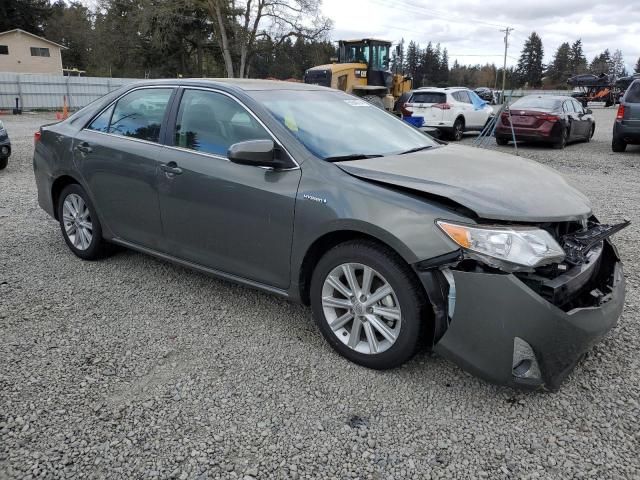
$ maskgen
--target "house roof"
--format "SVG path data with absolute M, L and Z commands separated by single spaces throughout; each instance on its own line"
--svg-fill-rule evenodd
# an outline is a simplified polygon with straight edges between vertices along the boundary
M 21 29 L 14 29 L 3 32 L 0 32 L 0 37 L 11 33 L 21 33 L 36 38 L 40 40 L 54 45 L 62 49 L 68 49 L 68 48 L 64 46 L 49 40 L 43 37 L 33 34 Z

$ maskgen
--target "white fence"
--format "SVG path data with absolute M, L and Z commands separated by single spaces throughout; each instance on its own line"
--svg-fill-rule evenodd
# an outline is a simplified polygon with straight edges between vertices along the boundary
M 27 110 L 32 109 L 62 109 L 65 95 L 70 109 L 81 108 L 96 99 L 126 84 L 136 81 L 137 79 L 92 77 L 69 77 L 52 75 L 7 73 L 0 73 L 0 109 L 5 110 L 15 108 L 15 98 L 19 99 L 20 108 Z

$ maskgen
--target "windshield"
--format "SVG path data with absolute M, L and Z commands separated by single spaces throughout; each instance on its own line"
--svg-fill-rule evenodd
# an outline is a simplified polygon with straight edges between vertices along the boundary
M 411 98 L 409 103 L 441 104 L 446 102 L 446 94 L 438 92 L 415 92 Z
M 311 153 L 323 159 L 353 155 L 384 155 L 401 153 L 412 149 L 427 148 L 436 144 L 429 137 L 392 115 L 358 98 L 341 92 L 321 91 L 297 91 L 278 90 L 249 92 L 254 98 L 265 106 L 275 118 L 291 132 Z
M 530 108 L 548 110 L 555 110 L 560 108 L 560 101 L 554 98 L 548 98 L 537 96 L 525 96 L 512 104 L 510 108 L 513 109 L 528 109 Z
M 369 46 L 364 44 L 352 44 L 345 46 L 345 57 L 344 62 L 349 63 L 369 63 Z

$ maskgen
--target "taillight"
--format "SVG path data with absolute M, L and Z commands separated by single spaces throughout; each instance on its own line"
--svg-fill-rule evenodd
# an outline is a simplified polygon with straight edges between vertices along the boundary
M 432 107 L 437 108 L 444 110 L 448 110 L 451 109 L 451 105 L 447 103 L 441 103 L 437 104 L 432 105 L 434 106 Z
M 618 120 L 622 120 L 624 117 L 625 109 L 624 105 L 620 104 L 617 112 L 616 119 Z
M 404 116 L 408 116 L 408 117 L 412 116 L 413 111 L 408 110 L 409 103 L 403 103 L 400 107 L 401 114 Z
M 545 114 L 541 115 L 536 115 L 535 118 L 539 120 L 547 121 L 552 122 L 556 122 L 560 120 L 558 116 L 552 115 Z
M 36 143 L 40 141 L 41 137 L 41 131 L 39 130 L 34 133 L 34 143 Z

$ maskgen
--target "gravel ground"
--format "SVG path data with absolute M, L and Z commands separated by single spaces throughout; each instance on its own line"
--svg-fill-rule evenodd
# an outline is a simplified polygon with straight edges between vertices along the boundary
M 75 258 L 65 246 L 56 223 L 38 208 L 32 169 L 32 135 L 38 125 L 53 120 L 51 115 L 2 116 L 14 143 L 14 154 L 0 179 L 0 478 L 358 478 L 362 479 L 497 478 L 640 478 L 640 369 L 639 276 L 640 210 L 640 147 L 630 148 L 626 154 L 612 154 L 610 144 L 614 108 L 596 110 L 598 125 L 594 141 L 558 151 L 542 147 L 522 147 L 520 154 L 556 168 L 590 197 L 601 220 L 631 219 L 635 223 L 616 237 L 628 276 L 627 306 L 617 327 L 580 363 L 558 394 L 525 393 L 484 383 L 442 359 L 424 352 L 401 369 L 385 372 L 367 370 L 343 360 L 327 346 L 313 324 L 308 309 L 262 293 L 211 278 L 126 250 L 104 261 L 89 263 Z

